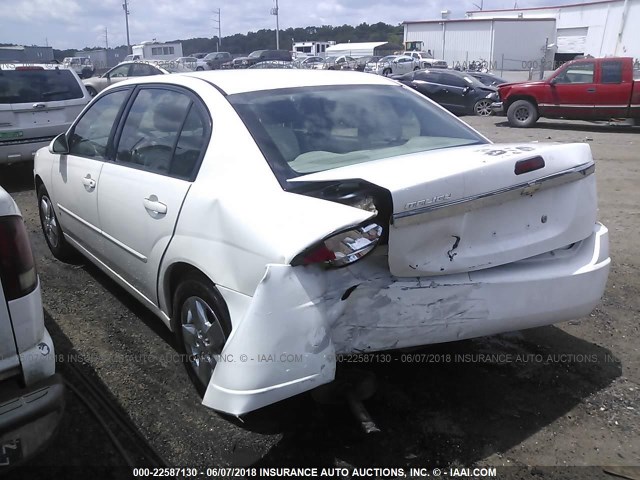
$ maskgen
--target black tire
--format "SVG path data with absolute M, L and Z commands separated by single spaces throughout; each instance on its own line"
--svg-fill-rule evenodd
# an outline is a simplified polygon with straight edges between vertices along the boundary
M 490 116 L 494 113 L 491 109 L 491 101 L 487 99 L 479 99 L 475 104 L 473 108 L 474 112 L 473 113 L 477 116 Z
M 92 87 L 90 86 L 86 86 L 86 88 L 88 92 L 91 97 L 95 97 L 97 95 L 97 91 Z
M 392 70 L 388 68 L 385 68 L 382 73 L 383 76 L 389 76 L 392 72 Z
M 420 70 L 420 67 L 416 66 L 413 71 L 416 71 Z
M 171 318 L 171 324 L 176 338 L 178 350 L 182 353 L 186 370 L 199 395 L 203 398 L 211 376 L 215 367 L 215 355 L 220 354 L 224 345 L 231 331 L 231 325 L 229 313 L 223 298 L 213 284 L 205 276 L 194 273 L 190 273 L 181 280 L 173 295 L 173 310 Z M 192 315 L 189 323 L 190 308 L 199 303 L 209 323 L 208 331 L 203 331 L 204 324 L 200 324 Z M 194 331 L 192 339 L 196 342 L 191 344 L 184 333 L 190 330 Z M 185 324 L 191 327 L 184 328 Z M 190 343 L 190 348 L 186 347 Z
M 539 115 L 536 106 L 531 102 L 527 100 L 517 100 L 510 105 L 507 111 L 507 116 L 509 124 L 514 127 L 523 128 L 527 128 L 532 126 L 537 122 Z
M 40 185 L 37 190 L 38 206 L 41 227 L 47 244 L 53 255 L 59 260 L 66 262 L 73 260 L 76 256 L 76 252 L 70 244 L 65 239 L 54 209 L 52 201 L 44 185 Z
M 196 71 L 204 71 L 204 68 L 200 66 L 196 68 Z

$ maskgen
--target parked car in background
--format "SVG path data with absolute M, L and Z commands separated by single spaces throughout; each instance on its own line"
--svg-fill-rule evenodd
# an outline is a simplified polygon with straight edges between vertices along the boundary
M 0 440 L 1 450 L 0 475 L 12 467 L 29 459 L 55 435 L 64 411 L 64 385 L 60 376 L 55 374 L 56 357 L 53 342 L 45 326 L 40 285 L 25 223 L 17 206 L 9 194 L 0 187 L 0 390 Z
M 365 57 L 360 57 L 356 59 L 356 66 L 355 70 L 360 71 L 364 71 L 368 63 L 375 63 L 381 58 L 383 57 L 380 56 L 363 56 Z
M 485 85 L 490 86 L 496 87 L 501 84 L 508 83 L 508 81 L 504 79 L 494 75 L 490 73 L 485 73 L 474 71 L 466 71 L 465 73 L 477 79 Z
M 169 61 L 169 63 L 173 62 L 187 70 L 196 71 L 198 67 L 199 63 L 197 58 L 193 57 L 179 57 L 174 60 Z M 205 62 L 201 62 L 200 65 L 201 66 L 200 70 L 205 70 L 202 66 L 207 64 Z
M 429 68 L 433 68 L 433 63 L 435 59 L 431 53 L 432 52 L 416 51 L 404 51 L 403 55 L 412 57 L 418 64 L 421 69 Z
M 314 68 L 318 69 L 333 70 L 355 70 L 357 65 L 357 61 L 353 57 L 345 55 L 340 56 L 326 57 L 322 64 L 318 63 Z
M 324 58 L 317 56 L 307 56 L 305 57 L 300 57 L 296 58 L 295 62 L 294 62 L 297 68 L 313 69 L 313 68 L 324 63 Z
M 45 236 L 53 255 L 63 259 L 75 248 L 153 312 L 173 333 L 191 378 L 206 406 L 238 416 L 335 380 L 336 356 L 452 341 L 551 324 L 589 315 L 604 291 L 610 265 L 607 229 L 596 222 L 597 200 L 593 158 L 588 144 L 495 144 L 419 93 L 383 76 L 298 69 L 286 72 L 280 70 L 205 72 L 137 78 L 102 91 L 68 130 L 35 156 L 34 171 Z
M 409 56 L 399 55 L 388 55 L 375 62 L 371 62 L 366 65 L 364 71 L 367 73 L 373 73 L 385 76 L 394 75 L 400 75 L 420 69 L 418 62 L 413 58 Z
M 91 98 L 74 70 L 51 64 L 0 64 L 0 165 L 32 160 L 37 150 L 50 142 L 53 137 L 66 130 Z
M 634 59 L 630 57 L 606 57 L 604 58 L 586 58 L 566 63 L 556 70 L 548 79 L 540 81 L 502 84 L 499 88 L 500 101 L 493 106 L 496 113 L 506 113 L 510 125 L 516 127 L 529 127 L 534 125 L 539 117 L 590 120 L 631 119 L 637 123 L 640 119 L 640 75 L 634 76 Z
M 292 61 L 291 52 L 284 50 L 258 50 L 253 52 L 248 57 L 239 57 L 232 60 L 232 64 L 233 68 L 247 68 L 257 63 L 270 60 L 283 61 Z
M 204 52 L 200 52 L 198 53 L 194 53 L 188 56 L 194 57 L 197 59 L 204 59 L 204 57 L 208 54 Z
M 265 61 L 257 63 L 247 68 L 251 69 L 288 69 L 297 68 L 294 62 L 290 61 L 283 61 L 271 60 L 269 61 Z
M 203 58 L 208 65 L 209 69 L 214 70 L 222 68 L 222 65 L 226 63 L 231 61 L 232 58 L 230 52 L 213 52 L 208 54 Z
M 171 61 L 160 61 L 150 62 L 123 62 L 117 65 L 102 75 L 85 80 L 83 82 L 87 90 L 92 97 L 107 87 L 113 84 L 127 79 L 130 77 L 135 77 L 166 74 L 171 72 L 167 69 L 171 67 Z M 173 66 L 177 69 L 183 69 L 175 62 Z
M 420 61 L 421 65 L 421 68 L 424 69 L 448 69 L 448 64 L 445 60 L 437 59 L 424 59 Z
M 94 65 L 89 57 L 65 57 L 63 60 L 62 65 L 68 68 L 72 69 L 77 73 L 80 78 L 88 78 L 94 75 L 95 69 Z
M 420 70 L 403 75 L 391 77 L 411 87 L 456 114 L 473 114 L 481 116 L 488 116 L 492 114 L 492 104 L 498 99 L 497 88 L 483 85 L 480 81 L 463 72 L 448 70 L 432 69 L 430 70 Z

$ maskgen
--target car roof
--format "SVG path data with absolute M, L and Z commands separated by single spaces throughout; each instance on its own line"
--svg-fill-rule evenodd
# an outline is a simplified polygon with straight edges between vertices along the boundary
M 37 67 L 37 69 L 41 69 L 39 67 L 46 70 L 54 70 L 57 68 L 63 70 L 69 70 L 69 68 L 61 64 L 43 63 L 18 63 L 0 62 L 0 70 L 15 70 L 18 68 L 22 68 Z
M 365 75 L 360 72 L 348 71 L 324 71 L 301 69 L 244 69 L 240 70 L 217 70 L 142 77 L 119 82 L 118 85 L 150 83 L 162 83 L 178 85 L 183 84 L 185 78 L 197 78 L 212 84 L 226 94 L 234 94 L 270 90 L 311 86 L 356 85 L 397 85 L 397 83 L 382 76 L 374 75 Z

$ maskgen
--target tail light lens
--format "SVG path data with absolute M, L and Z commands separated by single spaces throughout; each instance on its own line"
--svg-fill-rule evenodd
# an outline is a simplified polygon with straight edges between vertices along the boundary
M 321 263 L 329 267 L 342 267 L 353 263 L 362 258 L 373 250 L 378 243 L 383 232 L 382 227 L 374 223 L 363 226 L 357 227 L 334 234 L 296 256 L 291 263 L 293 266 L 314 264 Z
M 34 260 L 27 232 L 23 219 L 19 216 L 0 217 L 0 277 L 6 301 L 9 301 L 23 296 L 33 291 L 37 285 L 37 277 Z

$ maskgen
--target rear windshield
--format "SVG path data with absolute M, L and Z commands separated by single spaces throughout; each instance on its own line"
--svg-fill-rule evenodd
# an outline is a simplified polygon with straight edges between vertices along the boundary
M 306 87 L 235 94 L 227 97 L 247 126 L 280 182 L 286 187 L 286 180 L 310 173 L 407 154 L 457 146 L 486 143 L 484 139 L 456 118 L 442 111 L 425 98 L 399 85 L 346 85 L 323 87 Z
M 78 82 L 70 71 L 65 69 L 50 69 L 46 70 L 0 70 L 0 104 L 59 101 L 63 100 L 78 99 L 83 97 L 83 92 Z

